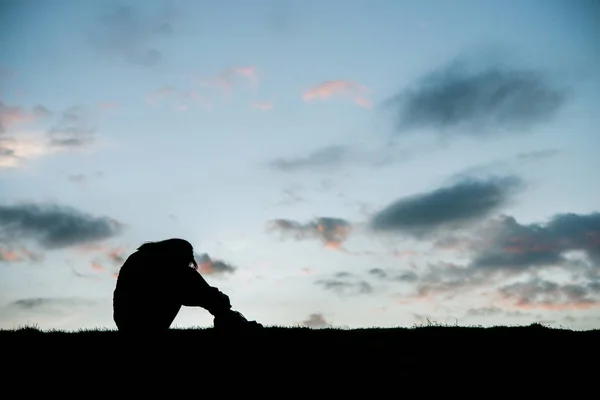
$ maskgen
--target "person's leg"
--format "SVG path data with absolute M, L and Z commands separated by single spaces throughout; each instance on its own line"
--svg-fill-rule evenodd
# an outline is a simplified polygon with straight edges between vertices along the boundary
M 156 315 L 157 326 L 161 329 L 168 330 L 178 314 L 181 308 L 181 304 L 173 302 L 162 307 Z
M 192 306 L 201 307 L 207 310 L 214 318 L 214 324 L 215 328 L 231 329 L 236 329 L 248 326 L 259 326 L 261 325 L 253 321 L 249 321 L 240 313 L 233 310 L 228 296 L 215 287 L 210 286 L 202 276 L 196 271 L 190 268 L 183 269 L 180 277 L 181 279 L 178 285 L 180 298 L 183 306 Z
M 119 308 L 115 307 L 114 316 L 114 320 L 119 331 L 146 333 L 158 332 L 168 330 L 181 309 L 181 305 L 176 302 L 168 300 L 160 303 L 155 301 L 137 304 L 133 308 L 131 303 L 127 309 Z

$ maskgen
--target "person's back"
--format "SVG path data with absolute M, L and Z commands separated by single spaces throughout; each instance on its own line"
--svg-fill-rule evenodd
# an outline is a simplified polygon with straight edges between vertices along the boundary
M 157 265 L 160 260 L 150 258 L 138 251 L 132 254 L 124 263 L 119 273 L 113 297 L 114 313 L 114 320 L 120 330 L 142 330 L 146 329 L 153 330 L 161 330 L 168 329 L 172 321 L 180 310 L 182 304 L 177 301 L 176 288 L 178 279 L 177 274 L 179 268 L 170 268 Z

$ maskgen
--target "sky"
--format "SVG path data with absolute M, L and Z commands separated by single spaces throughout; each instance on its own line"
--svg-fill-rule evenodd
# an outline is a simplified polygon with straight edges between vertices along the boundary
M 0 5 L 0 330 L 34 324 L 43 329 L 116 329 L 112 319 L 112 295 L 121 264 L 141 243 L 178 237 L 192 242 L 205 280 L 229 295 L 233 308 L 266 325 L 352 328 L 410 326 L 431 322 L 465 325 L 523 325 L 535 322 L 578 330 L 600 328 L 600 182 L 598 170 L 600 83 L 600 8 L 595 0 L 443 1 L 328 0 L 182 1 L 1 0 Z M 184 307 L 173 323 L 173 328 L 211 327 L 213 318 L 205 309 Z

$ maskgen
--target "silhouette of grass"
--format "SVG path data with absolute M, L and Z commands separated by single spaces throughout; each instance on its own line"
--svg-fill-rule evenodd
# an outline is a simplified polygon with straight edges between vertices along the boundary
M 247 374 L 280 374 L 286 371 L 297 374 L 311 374 L 315 371 L 359 372 L 372 376 L 393 371 L 395 379 L 415 379 L 439 377 L 467 377 L 501 374 L 547 377 L 558 372 L 564 377 L 574 373 L 580 378 L 593 369 L 585 367 L 581 370 L 573 369 L 599 356 L 600 330 L 577 331 L 564 328 L 556 329 L 537 323 L 525 326 L 463 326 L 428 322 L 410 327 L 353 329 L 268 326 L 257 331 L 221 333 L 208 328 L 170 329 L 167 333 L 127 336 L 115 330 L 104 328 L 73 331 L 42 330 L 35 326 L 23 326 L 16 329 L 0 331 L 4 362 L 26 369 L 31 363 L 52 361 L 62 367 L 61 372 L 82 368 L 88 371 L 104 365 L 119 366 L 119 360 L 130 369 L 151 368 L 155 371 L 176 367 L 185 370 L 205 371 L 203 364 L 208 363 L 213 371 L 245 370 Z

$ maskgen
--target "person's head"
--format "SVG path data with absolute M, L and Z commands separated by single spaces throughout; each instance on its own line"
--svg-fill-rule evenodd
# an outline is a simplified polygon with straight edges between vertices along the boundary
M 180 266 L 190 266 L 197 270 L 198 266 L 195 260 L 193 246 L 187 240 L 176 238 L 166 239 L 166 240 L 151 242 L 147 242 L 141 245 L 137 250 L 138 252 L 143 253 L 155 259 L 159 259 L 173 265 Z

